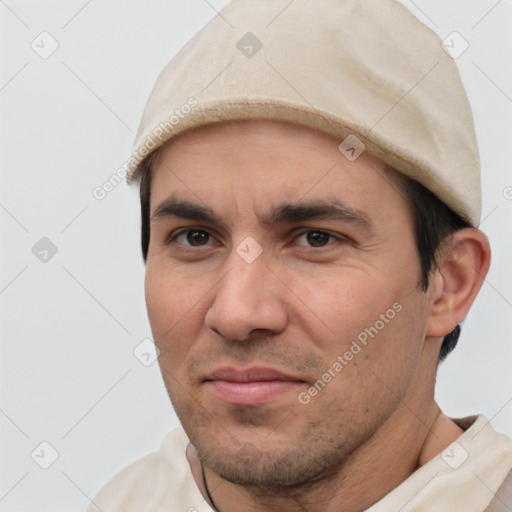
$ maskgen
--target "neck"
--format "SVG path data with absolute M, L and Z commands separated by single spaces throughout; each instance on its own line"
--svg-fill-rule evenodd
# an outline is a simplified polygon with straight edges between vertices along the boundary
M 373 505 L 405 480 L 419 467 L 433 458 L 461 435 L 463 431 L 447 417 L 442 414 L 433 397 L 433 384 L 435 377 L 435 367 L 418 372 L 416 381 L 433 383 L 429 389 L 416 387 L 402 400 L 395 411 L 371 438 L 348 456 L 336 477 L 326 482 L 321 482 L 305 491 L 292 489 L 277 495 L 262 494 L 261 490 L 246 488 L 227 482 L 209 468 L 204 466 L 205 477 L 212 497 L 219 512 L 249 512 L 259 510 L 290 512 L 307 510 L 311 512 L 333 512 L 341 509 L 345 512 L 359 512 Z M 200 461 L 194 448 L 191 446 L 187 454 L 195 480 L 205 499 L 209 502 L 203 481 Z

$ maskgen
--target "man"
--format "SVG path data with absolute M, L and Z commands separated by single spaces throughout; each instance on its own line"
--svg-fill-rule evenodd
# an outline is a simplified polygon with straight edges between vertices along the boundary
M 433 398 L 437 365 L 456 346 L 460 323 L 471 307 L 490 265 L 490 250 L 486 236 L 477 228 L 480 216 L 479 160 L 470 108 L 454 63 L 437 37 L 396 1 L 299 0 L 289 3 L 273 0 L 235 0 L 185 47 L 160 75 L 146 107 L 133 154 L 131 178 L 141 177 L 142 244 L 146 267 L 146 302 L 163 378 L 182 427 L 168 434 L 160 451 L 133 464 L 116 476 L 94 499 L 89 511 L 311 511 L 458 511 L 511 510 L 512 440 L 495 432 L 483 415 L 454 420 L 443 414 Z

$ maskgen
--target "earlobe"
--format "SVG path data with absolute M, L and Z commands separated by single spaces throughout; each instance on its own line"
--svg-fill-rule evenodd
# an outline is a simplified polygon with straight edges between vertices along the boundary
M 490 266 L 490 248 L 488 239 L 483 232 L 475 228 L 466 228 L 456 232 L 449 237 L 440 249 L 438 257 L 438 267 L 432 276 L 432 281 L 429 287 L 431 310 L 427 325 L 427 336 L 442 337 L 452 331 L 455 326 L 461 322 L 468 312 L 481 287 Z

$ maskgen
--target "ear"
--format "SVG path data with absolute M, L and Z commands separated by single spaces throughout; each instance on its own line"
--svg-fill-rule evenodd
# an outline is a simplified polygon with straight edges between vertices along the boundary
M 490 246 L 486 235 L 481 231 L 475 228 L 467 228 L 454 232 L 443 244 L 438 255 L 438 268 L 432 273 L 429 288 L 431 306 L 426 331 L 427 336 L 442 337 L 449 333 L 464 319 L 481 287 L 490 266 Z

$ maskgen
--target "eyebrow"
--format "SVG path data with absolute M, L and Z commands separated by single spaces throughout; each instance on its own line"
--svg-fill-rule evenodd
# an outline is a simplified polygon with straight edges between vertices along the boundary
M 369 217 L 365 212 L 348 206 L 338 200 L 319 200 L 317 201 L 302 201 L 281 204 L 274 207 L 266 214 L 259 216 L 262 224 L 272 226 L 282 223 L 296 223 L 314 220 L 339 220 L 353 224 L 368 230 L 373 226 Z M 210 207 L 185 200 L 171 198 L 162 202 L 155 210 L 151 218 L 153 222 L 162 219 L 172 217 L 180 218 L 220 225 L 225 227 L 226 223 Z
M 200 205 L 189 201 L 170 198 L 162 202 L 155 210 L 150 219 L 154 221 L 170 217 L 184 218 L 187 219 L 216 224 L 225 225 L 224 221 L 218 216 L 214 212 L 211 208 L 205 205 Z
M 348 206 L 338 200 L 322 201 L 318 201 L 298 202 L 278 205 L 263 220 L 264 224 L 273 225 L 280 223 L 295 223 L 313 220 L 339 220 L 354 224 L 367 229 L 371 228 L 372 224 L 368 215 L 362 211 Z

